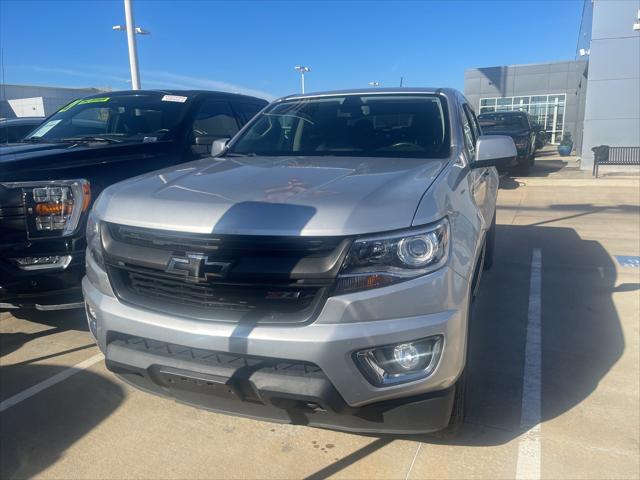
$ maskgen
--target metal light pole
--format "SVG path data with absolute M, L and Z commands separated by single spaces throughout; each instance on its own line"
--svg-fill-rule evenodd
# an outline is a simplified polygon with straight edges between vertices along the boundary
M 147 35 L 151 32 L 146 31 L 139 27 L 135 27 L 133 13 L 132 0 L 124 0 L 125 16 L 126 26 L 119 25 L 113 26 L 113 30 L 120 31 L 126 30 L 127 34 L 128 48 L 131 76 L 132 90 L 138 90 L 141 88 L 137 55 L 136 34 Z
M 369 81 L 368 85 L 374 88 L 376 88 L 380 86 L 381 85 L 380 82 L 374 81 L 370 82 Z
M 305 92 L 305 73 L 311 72 L 311 68 L 306 66 L 296 66 L 295 69 L 296 71 L 300 72 L 301 76 L 301 93 L 304 94 Z

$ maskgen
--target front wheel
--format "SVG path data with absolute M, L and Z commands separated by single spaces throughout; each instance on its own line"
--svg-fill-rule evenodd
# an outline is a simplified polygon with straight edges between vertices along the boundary
M 532 166 L 531 162 L 528 157 L 525 157 L 524 159 L 518 162 L 517 168 L 517 172 L 519 176 L 528 176 L 530 170 L 531 164 Z

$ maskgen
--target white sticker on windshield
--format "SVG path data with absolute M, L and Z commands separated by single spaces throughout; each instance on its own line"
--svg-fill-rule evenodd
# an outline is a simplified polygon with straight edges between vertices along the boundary
M 162 97 L 162 101 L 165 101 L 182 103 L 186 102 L 188 97 L 184 96 L 170 95 L 165 95 Z
M 31 136 L 32 137 L 41 137 L 51 130 L 54 127 L 61 122 L 61 118 L 57 120 L 52 120 L 48 122 L 47 122 L 35 131 Z

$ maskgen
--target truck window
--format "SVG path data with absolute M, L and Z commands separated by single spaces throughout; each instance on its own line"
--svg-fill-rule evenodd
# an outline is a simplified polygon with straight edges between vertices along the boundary
M 465 111 L 461 111 L 461 118 L 463 130 L 463 137 L 466 151 L 468 155 L 469 160 L 473 159 L 475 155 L 475 139 L 472 130 L 471 124 L 469 120 Z
M 238 130 L 238 123 L 229 103 L 224 101 L 208 99 L 199 108 L 192 126 L 194 137 L 198 136 L 202 136 L 220 138 L 231 138 Z
M 242 122 L 245 123 L 252 119 L 264 106 L 264 105 L 256 103 L 244 102 L 237 102 L 239 103 L 234 103 L 234 107 L 239 114 L 242 118 Z
M 481 131 L 478 123 L 475 114 L 468 104 L 463 104 L 463 108 L 470 124 L 475 139 L 474 144 L 481 135 Z

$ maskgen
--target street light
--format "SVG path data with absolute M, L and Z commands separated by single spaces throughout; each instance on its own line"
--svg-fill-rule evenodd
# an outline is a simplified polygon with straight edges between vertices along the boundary
M 306 66 L 296 66 L 295 69 L 296 71 L 300 72 L 301 76 L 301 91 L 303 95 L 305 92 L 305 73 L 311 72 L 311 68 Z
M 374 81 L 370 82 L 369 81 L 368 85 L 374 88 L 379 87 L 381 85 L 380 82 Z
M 131 75 L 132 90 L 140 90 L 140 76 L 138 64 L 136 40 L 135 35 L 149 35 L 150 32 L 139 27 L 135 27 L 134 24 L 132 0 L 124 0 L 125 16 L 126 26 L 118 25 L 113 26 L 112 29 L 116 31 L 126 31 L 127 35 L 129 59 Z

